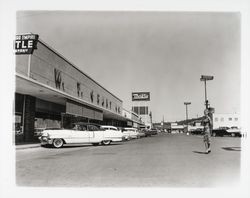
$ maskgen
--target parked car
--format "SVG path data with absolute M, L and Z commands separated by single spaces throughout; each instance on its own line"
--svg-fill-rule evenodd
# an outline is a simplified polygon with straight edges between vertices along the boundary
M 99 145 L 100 143 L 104 145 L 108 145 L 112 142 L 116 142 L 123 141 L 124 139 L 123 135 L 121 133 L 117 133 L 117 131 L 109 130 L 106 131 L 96 124 L 84 123 L 80 122 L 78 123 L 74 123 L 72 129 L 47 129 L 43 131 L 41 136 L 39 138 L 41 145 L 52 145 L 56 148 L 60 148 L 65 144 L 71 143 L 82 144 L 88 143 L 87 144 L 91 143 L 93 145 Z
M 141 130 L 145 133 L 145 137 L 149 137 L 153 135 L 156 135 L 157 134 L 157 130 L 147 129 L 146 129 Z
M 123 128 L 123 131 L 122 132 L 127 135 L 128 135 L 130 139 L 135 139 L 139 138 L 139 134 L 137 129 L 135 128 Z
M 34 133 L 34 137 L 39 137 L 43 134 L 41 133 L 47 128 L 35 128 Z
M 151 129 L 150 130 L 152 135 L 157 135 L 158 133 L 157 129 L 153 128 Z
M 226 131 L 231 134 L 232 137 L 236 136 L 241 137 L 242 136 L 241 131 L 241 129 L 235 126 L 232 127 Z
M 194 135 L 201 135 L 203 133 L 203 129 L 201 128 L 195 128 L 197 129 L 190 130 L 190 133 Z
M 213 137 L 218 136 L 222 136 L 227 135 L 227 130 L 226 132 L 227 128 L 225 127 L 219 127 L 221 128 L 213 129 L 212 131 L 212 135 Z
M 232 128 L 226 127 L 221 127 L 217 129 L 213 129 L 212 131 L 212 135 L 215 137 L 216 136 L 230 136 L 234 137 L 235 136 L 239 136 L 239 137 L 241 136 L 241 132 L 239 128 L 235 127 L 230 127 Z
M 128 141 L 132 139 L 130 135 L 130 132 L 126 130 L 125 131 L 123 127 L 121 130 L 125 137 L 125 140 L 129 140 Z
M 146 136 L 146 135 L 142 130 L 138 130 L 138 137 L 141 138 Z
M 129 138 L 128 139 L 129 136 L 128 135 L 123 133 L 122 130 L 121 130 L 116 127 L 112 126 L 102 125 L 101 128 L 102 129 L 108 132 L 109 133 L 111 132 L 109 131 L 113 131 L 112 133 L 111 135 L 110 133 L 111 137 L 113 134 L 118 134 L 118 135 L 123 137 L 125 139 L 123 140 L 128 140 Z M 113 133 L 113 132 L 117 132 L 115 133 Z

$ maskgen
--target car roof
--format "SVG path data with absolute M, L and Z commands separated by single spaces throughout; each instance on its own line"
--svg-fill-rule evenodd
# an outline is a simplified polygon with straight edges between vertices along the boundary
M 135 128 L 131 128 L 133 127 L 128 128 L 126 127 L 123 129 L 137 129 Z
M 105 127 L 109 128 L 107 127 L 112 128 L 116 128 L 118 127 L 106 125 L 102 125 L 100 126 L 105 128 Z

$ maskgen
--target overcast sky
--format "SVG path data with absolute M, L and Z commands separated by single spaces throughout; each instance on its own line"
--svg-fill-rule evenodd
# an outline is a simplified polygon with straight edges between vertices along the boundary
M 138 91 L 148 91 L 152 94 L 149 105 L 153 115 L 153 121 L 161 121 L 164 115 L 165 121 L 173 121 L 185 119 L 185 107 L 183 103 L 187 101 L 192 103 L 189 107 L 189 117 L 201 116 L 204 108 L 204 83 L 200 82 L 200 75 L 214 75 L 214 80 L 207 83 L 208 98 L 217 113 L 239 113 L 240 109 L 240 13 L 181 12 L 64 12 L 48 12 L 44 11 L 34 12 L 17 12 L 17 34 L 31 32 L 39 35 L 41 39 L 98 82 L 122 100 L 124 108 L 131 109 L 131 92 Z

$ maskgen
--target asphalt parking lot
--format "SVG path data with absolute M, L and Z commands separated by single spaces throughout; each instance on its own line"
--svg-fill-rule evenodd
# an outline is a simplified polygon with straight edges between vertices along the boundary
M 129 142 L 114 143 L 108 146 L 74 145 L 66 146 L 60 149 L 37 147 L 25 149 L 20 149 L 16 150 L 16 183 L 18 186 L 69 187 L 221 187 L 230 187 L 237 186 L 240 180 L 241 149 L 241 138 L 231 137 L 212 137 L 212 151 L 209 155 L 204 153 L 205 149 L 202 140 L 202 136 L 179 134 L 169 134 L 163 133 L 156 136 L 128 141 Z

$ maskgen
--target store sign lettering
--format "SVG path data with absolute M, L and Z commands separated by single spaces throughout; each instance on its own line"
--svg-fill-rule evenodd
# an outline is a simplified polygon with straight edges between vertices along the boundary
M 27 34 L 23 35 L 16 35 L 16 39 L 14 44 L 15 54 L 19 55 L 22 54 L 33 54 L 34 49 L 37 49 L 37 44 L 38 38 L 39 36 L 35 34 Z
M 93 89 L 90 93 L 91 102 L 93 103 L 94 99 L 94 94 Z
M 62 82 L 61 71 L 55 68 L 54 67 L 54 71 L 55 85 L 57 89 L 60 89 L 61 88 L 61 84 L 64 91 L 64 83 Z

